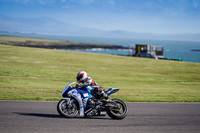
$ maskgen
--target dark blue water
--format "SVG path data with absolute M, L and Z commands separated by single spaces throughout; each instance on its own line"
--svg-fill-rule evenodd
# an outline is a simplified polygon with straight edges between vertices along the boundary
M 160 46 L 164 46 L 164 57 L 175 58 L 180 58 L 184 61 L 189 62 L 193 62 L 200 63 L 200 52 L 190 51 L 193 49 L 200 49 L 200 42 L 182 41 L 178 41 L 158 40 L 150 40 L 140 39 L 120 38 L 112 38 L 94 37 L 74 36 L 64 36 L 50 35 L 30 34 L 22 34 L 16 33 L 18 34 L 4 33 L 0 33 L 0 35 L 20 36 L 25 37 L 40 38 L 47 39 L 64 40 L 80 42 L 97 43 L 102 43 L 109 44 L 120 45 L 128 47 L 131 45 L 140 44 L 150 44 Z M 76 50 L 74 51 L 88 52 L 104 54 L 124 55 L 129 55 L 130 51 L 126 50 L 108 50 L 98 49 L 94 49 L 92 50 Z

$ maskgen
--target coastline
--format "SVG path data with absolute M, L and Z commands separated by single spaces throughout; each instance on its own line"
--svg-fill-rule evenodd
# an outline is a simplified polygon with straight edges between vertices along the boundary
M 82 50 L 91 49 L 111 49 L 113 50 L 122 49 L 126 50 L 130 48 L 122 46 L 116 45 L 105 44 L 93 43 L 89 43 L 75 42 L 60 40 L 56 40 L 31 38 L 24 37 L 10 36 L 2 36 L 1 34 L 0 39 L 0 44 L 7 45 L 15 46 L 30 47 L 40 48 L 55 49 L 69 49 L 73 50 L 78 49 Z
M 164 46 L 165 50 L 164 51 L 164 57 L 171 58 L 180 58 L 185 62 L 200 63 L 200 52 L 198 51 L 192 51 L 192 49 L 200 49 L 200 43 L 198 42 L 193 42 L 173 41 L 169 41 L 165 40 L 161 41 L 155 40 L 144 40 L 136 39 L 108 38 L 104 38 L 84 37 L 64 36 L 42 35 L 24 34 L 0 34 L 0 41 L 1 45 L 3 43 L 1 39 L 2 38 L 7 41 L 10 41 L 21 42 L 21 39 L 24 44 L 27 41 L 25 40 L 30 41 L 34 40 L 37 41 L 40 45 L 43 41 L 43 45 L 54 44 L 58 45 L 62 44 L 69 45 L 70 43 L 74 45 L 79 45 L 77 44 L 85 45 L 89 45 L 94 44 L 98 46 L 96 48 L 92 48 L 88 46 L 81 49 L 75 49 L 79 46 L 75 46 L 72 50 L 69 46 L 63 49 L 64 48 L 58 48 L 58 50 L 69 50 L 82 52 L 95 53 L 105 54 L 116 55 L 122 55 L 126 56 L 131 54 L 133 53 L 128 51 L 130 51 L 129 46 L 133 44 L 151 44 L 159 46 Z M 105 48 L 104 49 L 102 45 L 110 45 L 110 47 L 112 43 L 113 44 L 118 47 L 115 47 Z M 12 39 L 6 39 L 3 37 L 12 37 Z M 47 46 L 41 46 L 41 48 L 43 47 L 47 48 Z M 124 47 L 120 48 L 117 46 L 122 46 Z M 44 41 L 46 42 L 48 43 L 44 43 Z M 53 49 L 57 49 L 55 48 L 53 47 Z M 38 48 L 40 48 L 39 45 Z M 37 46 L 32 46 L 35 47 Z

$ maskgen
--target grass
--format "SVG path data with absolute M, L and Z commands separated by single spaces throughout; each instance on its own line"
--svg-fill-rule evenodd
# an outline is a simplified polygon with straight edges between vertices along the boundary
M 0 100 L 24 100 L 55 101 L 60 99 L 62 90 L 69 81 L 75 81 L 77 72 L 84 70 L 98 83 L 107 89 L 112 87 L 115 88 L 120 88 L 119 92 L 112 95 L 111 98 L 119 98 L 125 101 L 134 102 L 200 102 L 200 63 L 192 63 L 171 61 L 150 59 L 131 57 L 87 53 L 53 50 L 49 49 L 31 48 L 1 45 L 0 46 Z

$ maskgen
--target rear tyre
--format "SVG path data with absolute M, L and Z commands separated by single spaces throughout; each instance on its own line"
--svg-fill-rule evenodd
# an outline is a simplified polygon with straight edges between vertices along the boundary
M 110 108 L 107 112 L 108 115 L 113 119 L 124 119 L 126 116 L 128 112 L 128 108 L 126 104 L 122 101 L 118 99 L 112 99 L 113 102 L 117 103 L 118 107 L 116 108 Z
M 71 118 L 75 117 L 78 113 L 78 106 L 75 100 L 73 99 L 72 98 L 70 104 L 71 105 L 67 104 L 67 100 L 63 99 L 62 99 L 58 102 L 57 106 L 57 110 L 59 114 L 63 117 L 67 118 Z

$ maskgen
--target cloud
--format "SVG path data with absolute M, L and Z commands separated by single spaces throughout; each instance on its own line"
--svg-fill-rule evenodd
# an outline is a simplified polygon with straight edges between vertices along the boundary
M 66 3 L 70 3 L 87 5 L 94 5 L 92 4 L 96 5 L 94 4 L 98 5 L 102 4 L 105 5 L 114 6 L 116 5 L 116 1 L 114 0 L 12 0 L 14 1 L 10 0 L 0 0 L 2 1 L 9 2 L 9 1 L 11 2 L 15 2 L 21 4 L 19 3 L 24 4 L 36 3 L 42 5 L 54 4 L 63 3 L 61 4 Z
M 193 6 L 194 8 L 198 8 L 200 4 L 200 1 L 194 0 L 193 1 Z
M 79 4 L 104 4 L 104 5 L 111 5 L 111 6 L 114 6 L 116 3 L 115 0 L 80 0 L 78 1 Z M 73 0 L 75 2 L 75 1 Z M 76 2 L 77 2 L 77 1 Z
M 114 0 L 108 0 L 108 2 L 111 6 L 115 6 L 116 4 Z
M 45 0 L 38 0 L 39 3 L 43 5 L 48 4 L 52 4 L 56 2 L 56 0 L 47 0 L 49 1 Z
M 65 3 L 67 1 L 65 0 L 59 0 L 63 3 Z
M 27 3 L 31 2 L 31 0 L 15 0 L 15 2 L 20 3 L 26 4 Z
M 85 4 L 92 4 L 96 1 L 94 0 L 80 0 L 80 3 Z
M 16 3 L 28 4 L 29 3 L 38 3 L 42 5 L 48 4 L 52 4 L 57 2 L 57 0 L 15 0 Z M 61 2 L 65 2 L 67 0 L 60 0 Z

